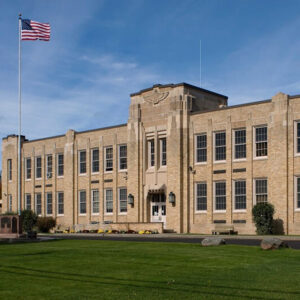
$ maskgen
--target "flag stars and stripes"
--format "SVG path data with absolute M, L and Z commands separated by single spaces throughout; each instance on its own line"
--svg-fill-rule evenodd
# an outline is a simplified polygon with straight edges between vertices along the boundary
M 22 19 L 21 40 L 38 40 L 49 41 L 50 39 L 50 35 L 51 27 L 49 23 L 42 23 L 27 19 Z

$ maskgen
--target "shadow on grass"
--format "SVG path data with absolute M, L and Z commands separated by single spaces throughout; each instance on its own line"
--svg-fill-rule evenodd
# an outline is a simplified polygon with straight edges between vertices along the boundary
M 247 292 L 250 293 L 256 292 L 265 293 L 271 293 L 282 294 L 289 298 L 292 295 L 300 295 L 300 292 L 288 292 L 280 290 L 273 290 L 254 288 L 248 288 L 209 284 L 207 285 L 199 283 L 197 285 L 179 282 L 167 282 L 134 279 L 126 279 L 103 276 L 96 276 L 84 274 L 79 274 L 62 272 L 58 272 L 28 268 L 16 266 L 10 266 L 0 265 L 0 272 L 23 276 L 27 276 L 50 279 L 70 281 L 94 284 L 109 285 L 115 285 L 135 288 L 158 289 L 167 291 L 178 292 L 204 294 L 218 296 L 223 296 L 235 298 L 243 298 L 254 299 L 253 296 L 244 295 L 235 295 L 231 293 L 219 292 L 203 291 L 203 288 L 210 289 L 227 289 Z M 274 296 L 266 297 L 255 295 L 255 299 L 274 299 Z M 74 278 L 68 278 L 63 276 L 76 277 Z M 27 271 L 33 273 L 24 273 Z M 168 286 L 160 286 L 163 284 Z M 111 282 L 104 282 L 106 281 L 113 281 Z M 16 270 L 9 270 L 14 269 Z

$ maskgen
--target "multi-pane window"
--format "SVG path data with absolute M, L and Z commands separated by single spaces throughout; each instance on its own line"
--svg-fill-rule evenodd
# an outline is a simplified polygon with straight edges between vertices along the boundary
M 93 149 L 92 148 L 91 154 L 92 164 L 91 162 L 92 168 L 92 173 L 96 173 L 99 172 L 99 149 L 97 148 Z
M 61 154 L 61 153 L 57 155 L 57 176 L 59 177 L 64 176 L 64 154 Z
M 300 153 L 300 122 L 295 123 L 297 124 L 296 133 L 296 147 L 297 147 L 296 149 L 297 153 Z
M 161 140 L 160 138 L 160 154 L 161 162 L 161 166 L 166 166 L 167 164 L 167 143 L 166 138 L 162 138 Z
M 207 186 L 206 182 L 201 182 L 203 183 L 197 183 L 196 186 L 196 211 L 206 211 L 207 209 Z
M 8 212 L 12 212 L 12 196 L 10 193 L 8 196 Z
M 64 193 L 62 192 L 58 192 L 57 195 L 57 214 L 59 215 L 63 215 L 64 213 Z
M 12 179 L 12 159 L 8 159 L 7 162 L 7 172 L 8 180 L 11 181 Z
M 126 170 L 127 168 L 127 145 L 120 145 L 119 148 L 119 169 L 122 170 Z
M 47 215 L 51 215 L 53 210 L 53 202 L 52 193 L 50 192 L 48 193 L 46 193 L 46 209 Z
M 119 212 L 122 213 L 126 213 L 127 211 L 127 189 L 125 188 L 120 188 L 119 191 Z
M 105 192 L 105 211 L 107 214 L 112 213 L 113 213 L 113 193 L 112 189 L 106 189 Z
M 40 179 L 42 176 L 42 160 L 40 156 L 38 156 L 37 158 L 36 156 L 36 161 L 35 176 L 36 179 Z
M 207 160 L 207 136 L 206 134 L 196 135 L 196 161 L 197 163 L 206 162 Z
M 91 191 L 92 203 L 92 213 L 95 214 L 99 214 L 99 190 L 97 189 Z
M 267 202 L 268 200 L 268 194 L 267 183 L 267 179 L 256 179 L 255 182 L 255 191 L 256 203 L 260 203 Z
M 221 161 L 226 160 L 226 132 L 219 132 L 215 133 L 215 161 Z
M 246 158 L 246 130 L 244 129 L 234 130 L 234 159 L 241 159 Z
M 154 139 L 148 141 L 148 165 L 149 167 L 153 167 L 155 164 L 155 148 Z
M 297 177 L 296 180 L 297 180 L 296 185 L 296 209 L 300 209 L 300 177 Z
M 80 192 L 79 190 L 79 213 L 82 214 L 86 214 L 86 192 L 85 190 L 81 190 Z
M 51 155 L 47 155 L 46 158 L 46 178 L 48 179 L 52 178 L 53 168 L 53 156 Z
M 41 215 L 42 213 L 42 197 L 41 193 L 36 193 L 35 196 L 35 203 L 36 213 L 37 215 Z
M 256 145 L 255 153 L 256 157 L 263 157 L 268 155 L 268 144 L 267 139 L 268 141 L 267 132 L 267 127 L 265 126 L 261 126 L 263 127 L 256 127 L 255 130 L 255 147 Z
M 215 210 L 226 210 L 226 183 L 225 181 L 223 182 L 215 182 Z
M 237 180 L 239 181 L 234 181 L 234 209 L 237 210 L 245 210 L 246 208 L 246 181 L 244 180 Z
M 31 158 L 26 158 L 25 161 L 25 178 L 28 179 L 26 180 L 31 179 Z
M 25 194 L 25 208 L 26 210 L 30 210 L 32 209 L 31 206 L 31 194 Z
M 84 150 L 80 151 L 79 152 L 79 174 L 86 174 L 86 151 Z
M 111 147 L 106 147 L 105 150 L 105 170 L 106 172 L 113 171 L 113 148 Z

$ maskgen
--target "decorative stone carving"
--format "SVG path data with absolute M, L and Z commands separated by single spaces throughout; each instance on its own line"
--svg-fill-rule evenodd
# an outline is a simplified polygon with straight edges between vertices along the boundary
M 150 95 L 144 96 L 144 100 L 149 103 L 155 105 L 156 105 L 167 98 L 169 94 L 169 92 L 160 92 L 156 90 L 153 90 Z

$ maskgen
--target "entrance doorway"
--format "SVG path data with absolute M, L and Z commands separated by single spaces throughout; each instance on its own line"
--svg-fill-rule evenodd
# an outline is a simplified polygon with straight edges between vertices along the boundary
M 151 216 L 151 222 L 163 222 L 163 226 L 165 230 L 166 226 L 166 198 L 164 193 L 159 193 L 161 194 L 152 194 L 150 199 L 151 203 L 151 212 L 150 210 Z

